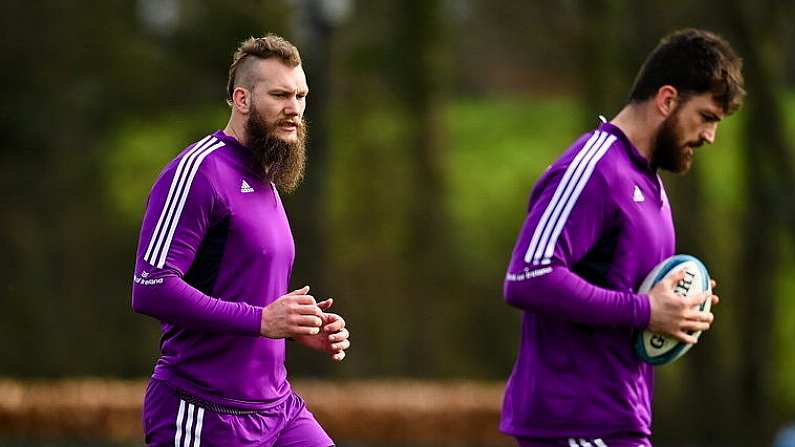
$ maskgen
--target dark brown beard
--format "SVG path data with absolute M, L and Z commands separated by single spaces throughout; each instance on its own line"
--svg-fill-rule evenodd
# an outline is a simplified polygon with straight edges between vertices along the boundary
M 671 115 L 666 118 L 661 125 L 656 138 L 652 158 L 652 166 L 656 168 L 667 170 L 677 174 L 684 173 L 688 171 L 692 163 L 687 150 L 688 148 L 683 139 L 679 130 L 679 110 L 674 110 Z
M 297 129 L 298 141 L 293 143 L 285 141 L 275 135 L 274 131 L 279 122 L 268 123 L 263 120 L 256 108 L 252 106 L 245 128 L 248 147 L 254 152 L 255 169 L 264 181 L 273 182 L 278 189 L 284 192 L 289 193 L 295 190 L 303 179 L 306 159 L 305 147 L 307 132 L 307 127 L 303 119 Z

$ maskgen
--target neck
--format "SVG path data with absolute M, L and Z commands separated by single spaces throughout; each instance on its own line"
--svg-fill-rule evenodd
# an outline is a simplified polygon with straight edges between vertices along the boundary
M 652 158 L 652 150 L 659 127 L 661 123 L 660 119 L 654 116 L 649 110 L 648 104 L 644 103 L 629 103 L 611 120 L 611 123 L 620 129 L 643 157 L 650 161 Z
M 231 136 L 238 140 L 243 146 L 247 146 L 248 143 L 246 138 L 245 127 L 243 120 L 233 114 L 230 119 L 223 131 L 226 135 Z

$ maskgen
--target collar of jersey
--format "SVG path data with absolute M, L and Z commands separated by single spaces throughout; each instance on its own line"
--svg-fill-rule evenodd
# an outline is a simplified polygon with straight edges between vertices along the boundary
M 648 172 L 656 175 L 656 169 L 652 168 L 648 160 L 642 155 L 640 153 L 634 145 L 620 128 L 606 121 L 599 126 L 599 130 L 613 135 L 620 139 L 623 144 L 622 145 L 630 158 L 638 167 Z
M 241 143 L 233 136 L 225 134 L 222 130 L 218 130 L 213 133 L 215 137 L 224 142 L 226 146 L 232 149 L 235 154 L 238 154 L 238 156 L 245 160 L 250 160 L 253 156 L 252 151 Z

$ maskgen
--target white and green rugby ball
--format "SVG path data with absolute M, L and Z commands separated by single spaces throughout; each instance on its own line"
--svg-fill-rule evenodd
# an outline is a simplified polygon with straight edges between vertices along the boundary
M 637 292 L 645 294 L 663 279 L 681 271 L 685 272 L 685 278 L 678 282 L 674 289 L 675 293 L 688 297 L 711 291 L 711 286 L 709 273 L 703 263 L 695 257 L 688 255 L 675 255 L 663 261 L 654 268 L 647 276 Z M 693 346 L 669 336 L 654 333 L 649 330 L 645 330 L 636 334 L 634 344 L 635 352 L 643 361 L 655 365 L 670 363 L 684 355 Z M 708 299 L 698 307 L 703 311 L 709 311 L 711 306 L 711 299 Z M 688 332 L 698 338 L 700 331 Z

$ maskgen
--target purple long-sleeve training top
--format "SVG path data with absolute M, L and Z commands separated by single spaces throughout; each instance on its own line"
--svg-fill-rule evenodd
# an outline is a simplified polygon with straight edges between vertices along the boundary
M 514 249 L 504 284 L 504 295 L 507 302 L 523 311 L 520 347 L 505 393 L 500 429 L 510 435 L 529 438 L 596 438 L 610 435 L 643 438 L 650 435 L 653 368 L 636 357 L 633 351 L 633 333 L 648 326 L 650 315 L 649 297 L 635 293 L 643 279 L 656 264 L 674 253 L 675 236 L 670 207 L 659 175 L 616 126 L 605 123 L 580 137 L 539 179 L 531 194 L 528 213 Z
M 281 403 L 290 392 L 285 366 L 285 340 L 260 337 L 261 309 L 287 292 L 294 256 L 294 243 L 286 214 L 277 191 L 271 182 L 263 182 L 253 169 L 252 153 L 235 139 L 218 130 L 185 149 L 165 167 L 150 192 L 140 234 L 134 273 L 132 305 L 135 311 L 152 316 L 162 322 L 161 354 L 152 376 L 196 397 L 219 404 L 244 409 L 264 409 Z

